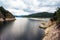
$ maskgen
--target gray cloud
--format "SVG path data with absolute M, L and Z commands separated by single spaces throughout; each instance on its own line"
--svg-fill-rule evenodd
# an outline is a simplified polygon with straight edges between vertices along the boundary
M 0 0 L 0 6 L 2 6 L 6 9 L 13 13 L 13 14 L 16 13 L 14 14 L 18 13 L 16 14 L 24 13 L 22 15 L 27 12 L 27 14 L 38 12 L 40 11 L 41 12 L 46 11 L 50 12 L 54 12 L 58 6 L 59 8 L 60 6 L 60 0 Z M 19 12 L 20 11 L 22 12 Z

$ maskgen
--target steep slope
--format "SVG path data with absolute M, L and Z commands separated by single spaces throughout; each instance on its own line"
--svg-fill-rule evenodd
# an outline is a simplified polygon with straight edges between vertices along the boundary
M 3 8 L 4 7 L 0 7 L 0 13 L 1 11 L 0 15 L 1 13 L 4 17 L 2 18 L 6 21 L 13 20 L 15 20 L 15 17 L 11 14 L 13 13 L 11 13 Z

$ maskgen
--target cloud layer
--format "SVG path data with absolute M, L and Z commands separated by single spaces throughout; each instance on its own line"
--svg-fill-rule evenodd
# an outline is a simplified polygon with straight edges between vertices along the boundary
M 0 6 L 2 6 L 7 10 L 8 10 L 15 15 L 27 15 L 38 12 L 45 12 L 43 11 L 54 12 L 58 6 L 59 8 L 60 6 L 60 0 L 0 0 Z

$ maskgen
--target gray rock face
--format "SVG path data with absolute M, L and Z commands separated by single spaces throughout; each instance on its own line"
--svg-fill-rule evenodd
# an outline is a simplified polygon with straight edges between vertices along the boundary
M 5 21 L 15 20 L 15 17 L 11 14 L 13 13 L 11 13 L 3 8 L 4 7 L 0 7 L 0 18 L 1 18 Z M 1 21 L 2 21 L 2 20 L 1 19 Z

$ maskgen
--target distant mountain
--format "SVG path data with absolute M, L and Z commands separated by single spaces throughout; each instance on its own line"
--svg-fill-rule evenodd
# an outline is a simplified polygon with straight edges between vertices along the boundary
M 6 10 L 2 7 L 0 7 L 0 21 L 1 19 L 6 20 L 15 20 L 15 16 L 13 14 Z
M 28 15 L 22 16 L 23 17 L 28 17 L 39 18 L 49 18 L 53 17 L 54 13 L 42 12 L 38 12 L 40 13 L 36 13 Z

